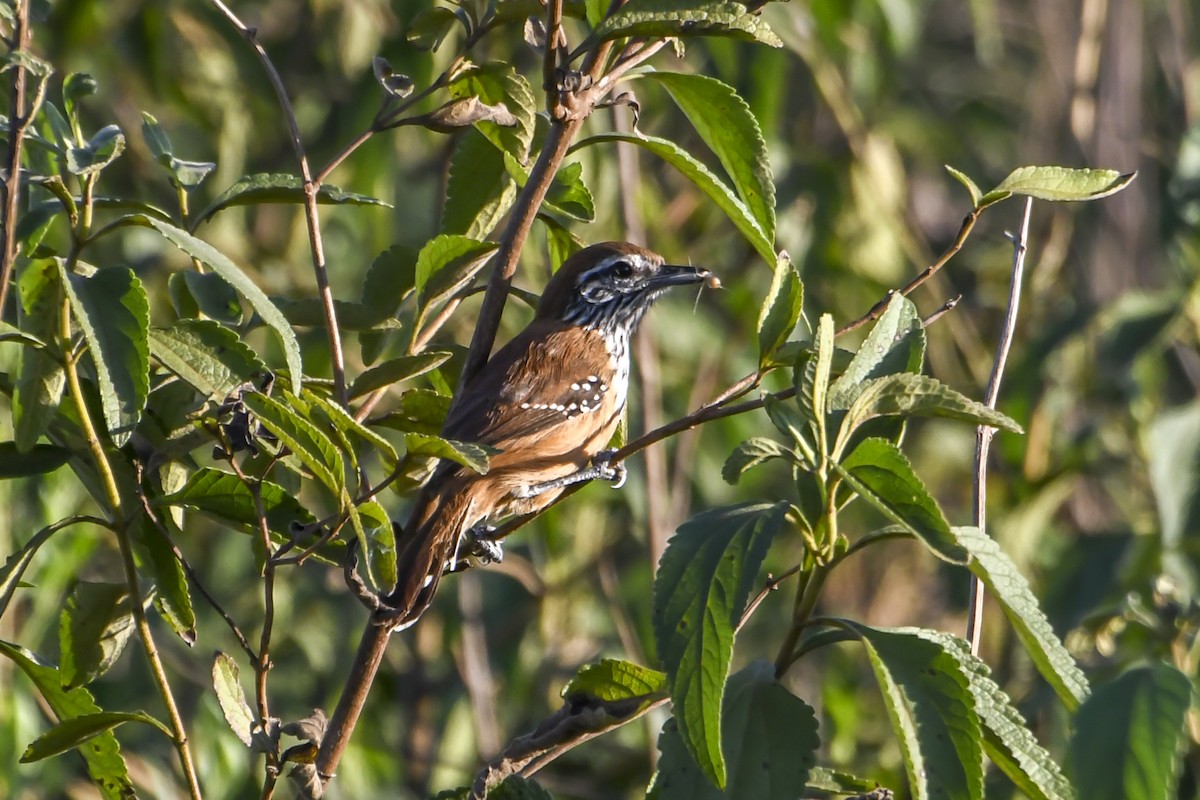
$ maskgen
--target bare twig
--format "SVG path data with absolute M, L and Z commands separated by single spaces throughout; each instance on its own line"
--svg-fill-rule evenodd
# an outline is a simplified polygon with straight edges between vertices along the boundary
M 313 178 L 294 110 L 281 77 L 265 49 L 258 40 L 256 30 L 245 25 L 237 15 L 220 0 L 210 0 L 213 4 L 242 35 L 256 52 L 275 92 L 288 128 L 289 137 L 299 165 L 305 198 L 305 214 L 316 282 L 325 318 L 325 323 L 330 346 L 331 363 L 336 397 L 343 406 L 347 405 L 344 355 L 333 296 L 329 281 L 320 226 L 317 199 L 321 184 Z M 292 376 L 294 381 L 300 381 L 303 376 Z
M 1033 198 L 1027 198 L 1019 233 L 1011 238 L 1013 242 L 1012 274 L 1009 298 L 1003 328 L 985 397 L 985 404 L 990 408 L 996 408 L 1001 380 L 1015 332 Z M 974 492 L 974 525 L 986 534 L 986 493 L 987 459 L 991 441 L 997 429 L 987 426 L 978 426 L 976 438 Z M 970 603 L 966 637 L 973 655 L 978 655 L 981 640 L 984 597 L 984 586 L 973 574 L 970 581 Z
M 26 108 L 28 72 L 20 58 L 14 58 L 11 63 L 13 68 L 12 91 L 12 102 L 9 119 L 9 144 L 6 167 L 4 216 L 2 229 L 3 243 L 0 265 L 0 320 L 3 319 L 7 295 L 16 258 L 16 222 L 20 199 L 21 164 L 24 138 L 32 121 L 33 114 Z M 32 33 L 29 23 L 29 2 L 17 2 L 14 9 L 13 34 L 14 49 L 20 53 L 27 53 L 30 45 Z
M 482 769 L 474 780 L 471 797 L 481 799 L 511 775 L 530 776 L 551 761 L 573 748 L 612 729 L 629 723 L 667 702 L 669 698 L 664 695 L 613 701 L 592 701 L 584 705 L 576 705 L 569 700 L 554 714 L 545 720 L 531 733 L 513 740 L 501 756 Z
M 898 291 L 906 297 L 935 274 L 958 253 L 973 229 L 983 209 L 974 209 L 967 214 L 953 243 L 934 263 L 927 267 Z M 876 319 L 883 313 L 896 290 L 890 291 L 865 314 L 840 328 L 836 332 L 838 336 L 852 331 Z

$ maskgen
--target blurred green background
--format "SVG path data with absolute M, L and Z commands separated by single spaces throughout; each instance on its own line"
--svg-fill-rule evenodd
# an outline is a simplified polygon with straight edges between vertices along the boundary
M 778 193 L 779 242 L 803 271 L 808 317 L 827 311 L 846 323 L 929 263 L 951 243 L 971 200 L 942 167 L 949 163 L 989 188 L 1020 164 L 1095 166 L 1140 173 L 1124 193 L 1089 205 L 1035 203 L 1026 292 L 1000 406 L 1028 432 L 997 437 L 988 492 L 990 531 L 1030 578 L 1056 628 L 1097 683 L 1141 658 L 1168 658 L 1194 677 L 1200 526 L 1200 13 L 1191 2 L 794 0 L 763 11 L 786 46 L 779 50 L 730 41 L 691 42 L 682 61 L 665 50 L 653 63 L 660 69 L 705 72 L 735 87 L 756 113 L 768 142 Z M 624 491 L 591 486 L 510 540 L 504 565 L 447 580 L 431 613 L 410 633 L 397 637 L 335 785 L 338 798 L 425 793 L 466 783 L 480 763 L 557 708 L 560 688 L 581 664 L 609 655 L 654 664 L 649 602 L 653 565 L 674 528 L 696 511 L 734 500 L 785 497 L 789 476 L 767 467 L 728 487 L 719 469 L 734 444 L 771 429 L 759 411 L 685 433 L 635 459 Z M 207 3 L 178 0 L 56 0 L 35 30 L 34 47 L 59 73 L 91 72 L 101 89 L 84 107 L 91 129 L 116 122 L 130 138 L 128 151 L 103 176 L 101 192 L 173 206 L 173 194 L 137 132 L 147 110 L 169 131 L 179 157 L 218 163 L 192 203 L 199 208 L 245 173 L 297 171 L 276 100 L 254 53 Z M 585 242 L 639 235 L 668 258 L 703 264 L 721 275 L 725 290 L 663 301 L 644 329 L 629 425 L 635 434 L 685 413 L 756 367 L 755 316 L 771 274 L 716 207 L 667 165 L 604 145 L 580 153 L 598 220 L 572 229 Z M 454 37 L 432 54 L 406 42 L 407 22 L 433 3 L 398 0 L 270 0 L 233 4 L 274 58 L 293 100 L 312 161 L 319 167 L 369 123 L 379 101 L 370 61 L 378 53 L 422 87 L 456 55 Z M 355 300 L 367 265 L 391 243 L 422 244 L 437 232 L 451 138 L 408 127 L 373 138 L 332 175 L 334 185 L 388 201 L 395 207 L 322 207 L 323 230 L 335 295 Z M 335 702 L 365 617 L 336 572 L 312 563 L 280 573 L 270 689 L 274 712 L 293 720 Z M 929 330 L 929 371 L 966 394 L 982 397 L 1007 296 L 1012 247 L 1003 232 L 1019 224 L 1019 202 L 989 210 L 961 253 L 913 298 L 926 314 L 958 294 L 962 302 Z M 963 632 L 967 573 L 946 568 L 915 543 L 894 543 L 845 564 L 827 587 L 824 611 L 881 625 L 919 625 Z M 844 645 L 803 661 L 791 688 L 819 711 L 824 761 L 904 791 L 900 755 L 861 651 Z M 209 684 L 211 651 L 241 653 L 217 615 L 198 602 L 199 640 L 191 650 L 155 620 L 164 657 L 185 710 L 207 798 L 255 797 L 259 768 L 225 725 Z M 56 660 L 59 600 L 71 581 L 119 574 L 112 537 L 82 527 L 51 539 L 25 576 L 38 590 L 23 592 L 0 624 L 0 636 Z M 271 295 L 312 297 L 314 284 L 303 217 L 296 205 L 229 210 L 197 230 L 252 274 Z M 18 766 L 21 750 L 48 725 L 43 711 L 10 663 L 0 662 L 0 797 L 93 796 L 75 756 Z M 638 797 L 651 773 L 660 715 L 575 749 L 538 776 L 557 797 Z M 195 518 L 179 545 L 236 620 L 256 633 L 262 601 L 247 537 Z M 953 524 L 970 522 L 973 429 L 940 421 L 912 426 L 907 449 Z M 41 479 L 0 482 L 0 557 L 17 548 L 40 526 L 91 506 L 67 468 Z M 991 608 L 982 653 L 1053 753 L 1064 752 L 1066 716 Z M 153 323 L 171 320 L 165 279 L 187 262 L 135 233 L 109 239 L 93 260 L 133 265 L 151 293 Z M 174 754 L 150 728 L 126 725 L 118 732 L 135 781 L 147 797 L 175 797 Z M 136 648 L 92 688 L 103 708 L 159 711 Z M 635 82 L 643 130 L 672 137 L 715 166 L 683 116 L 658 87 Z M 771 598 L 740 637 L 736 660 L 772 655 L 790 612 L 787 593 Z M 539 60 L 511 27 L 472 52 L 471 58 L 508 60 L 537 82 Z M 544 228 L 534 228 L 517 285 L 536 292 L 547 276 Z M 303 331 L 307 371 L 329 375 L 324 331 Z M 1181 796 L 1197 796 L 1200 731 L 1193 716 Z M 467 301 L 440 338 L 466 344 L 478 301 Z M 620 110 L 596 112 L 584 133 L 629 124 Z M 505 317 L 509 334 L 530 317 L 516 302 Z M 0 369 L 11 370 L 17 346 L 0 344 Z M 363 368 L 356 340 L 347 348 L 351 375 Z M 782 546 L 768 564 L 779 570 L 792 563 Z M 0 415 L 0 439 L 12 437 L 8 413 Z

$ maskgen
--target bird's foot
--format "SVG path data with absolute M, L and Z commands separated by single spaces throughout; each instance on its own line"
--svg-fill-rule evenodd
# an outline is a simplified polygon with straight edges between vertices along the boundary
M 503 562 L 503 550 L 500 542 L 490 537 L 497 529 L 493 526 L 481 524 L 468 529 L 464 534 L 459 546 L 460 556 L 470 562 L 474 567 Z
M 626 467 L 622 461 L 614 461 L 617 450 L 605 450 L 594 456 L 592 469 L 596 470 L 598 479 L 609 481 L 614 489 L 620 489 L 625 483 L 629 474 Z

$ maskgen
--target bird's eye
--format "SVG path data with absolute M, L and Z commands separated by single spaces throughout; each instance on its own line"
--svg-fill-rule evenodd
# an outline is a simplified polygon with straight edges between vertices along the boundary
M 634 272 L 633 266 L 627 261 L 622 260 L 617 262 L 613 265 L 613 274 L 619 278 L 631 278 Z

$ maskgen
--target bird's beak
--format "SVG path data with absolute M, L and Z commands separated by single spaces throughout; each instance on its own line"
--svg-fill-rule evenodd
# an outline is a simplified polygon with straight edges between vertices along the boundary
M 691 266 L 663 264 L 648 281 L 651 289 L 663 289 L 675 286 L 699 283 L 707 281 L 712 274 L 709 270 L 698 267 Z

